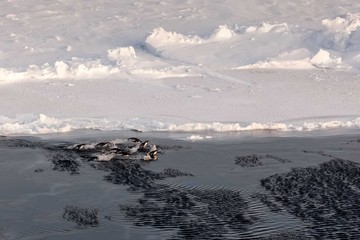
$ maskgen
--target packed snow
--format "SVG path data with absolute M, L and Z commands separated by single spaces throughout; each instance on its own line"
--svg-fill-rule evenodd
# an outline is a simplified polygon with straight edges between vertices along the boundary
M 267 1 L 205 0 L 173 1 L 169 0 L 121 1 L 98 0 L 89 2 L 64 0 L 48 1 L 25 1 L 10 0 L 0 2 L 0 23 L 2 27 L 0 51 L 0 134 L 32 134 L 65 132 L 81 129 L 158 131 L 215 132 L 262 130 L 289 131 L 304 131 L 334 128 L 360 128 L 360 3 L 354 0 L 320 1 L 271 0 Z M 194 133 L 188 140 L 200 140 L 205 138 Z

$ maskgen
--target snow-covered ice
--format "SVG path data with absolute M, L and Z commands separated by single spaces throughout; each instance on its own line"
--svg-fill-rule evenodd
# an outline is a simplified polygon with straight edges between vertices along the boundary
M 262 130 L 296 131 L 348 127 L 360 127 L 360 2 L 353 0 L 330 1 L 296 0 L 243 1 L 231 0 L 220 1 L 200 0 L 176 1 L 170 0 L 120 1 L 98 0 L 89 2 L 84 0 L 26 1 L 9 0 L 0 2 L 0 25 L 2 29 L 0 51 L 0 134 L 33 134 L 71 131 L 77 129 L 94 129 L 107 130 L 134 129 L 144 131 L 183 131 L 194 132 Z M 194 134 L 192 140 L 204 137 Z

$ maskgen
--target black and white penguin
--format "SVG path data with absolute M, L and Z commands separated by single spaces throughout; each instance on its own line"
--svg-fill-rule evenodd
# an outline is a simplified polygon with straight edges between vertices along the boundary
M 141 140 L 135 137 L 132 137 L 128 138 L 128 141 L 135 143 L 140 143 L 141 141 Z
M 114 144 L 110 142 L 99 142 L 101 143 L 97 143 L 95 146 L 95 149 L 106 150 L 108 150 L 112 148 L 113 146 L 114 148 Z
M 74 147 L 73 148 L 74 150 L 81 151 L 86 149 L 86 144 L 79 144 Z
M 148 141 L 144 141 L 143 143 L 142 141 L 139 148 L 141 149 L 145 149 L 148 145 Z
M 125 157 L 129 157 L 130 153 L 129 155 L 129 152 L 123 149 L 115 148 L 111 148 L 109 152 L 119 156 Z
M 149 152 L 147 155 L 143 156 L 143 160 L 146 161 L 158 160 L 157 159 L 157 157 L 158 151 L 156 150 Z

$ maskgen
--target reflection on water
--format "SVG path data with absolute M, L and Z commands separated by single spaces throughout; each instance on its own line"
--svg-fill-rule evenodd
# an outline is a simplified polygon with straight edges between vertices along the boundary
M 0 138 L 1 189 L 0 216 L 0 237 L 7 239 L 174 239 L 357 239 L 360 235 L 360 181 L 359 136 L 345 136 L 312 138 L 266 138 L 198 143 L 187 143 L 166 139 L 155 139 L 138 145 L 137 138 L 119 140 L 78 142 L 60 143 L 44 141 L 40 139 L 20 139 L 5 137 Z M 145 162 L 143 156 L 156 147 L 159 154 L 157 161 Z M 100 154 L 111 156 L 105 161 L 99 159 Z M 16 224 L 9 225 L 9 218 Z

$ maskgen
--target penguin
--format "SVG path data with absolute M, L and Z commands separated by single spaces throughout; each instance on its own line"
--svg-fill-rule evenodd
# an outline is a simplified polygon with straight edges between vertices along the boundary
M 128 138 L 128 141 L 135 143 L 137 143 L 141 142 L 141 140 L 135 137 L 132 137 Z
M 157 146 L 154 144 L 150 147 L 150 151 L 148 152 L 152 152 L 156 150 L 157 150 Z
M 79 144 L 77 145 L 72 149 L 80 151 L 85 150 L 85 148 L 86 144 Z
M 117 148 L 113 148 L 108 152 L 124 157 L 129 157 L 129 152 L 127 151 L 123 151 L 125 150 Z
M 157 160 L 158 156 L 157 158 L 158 151 L 156 150 L 150 152 L 142 158 L 144 159 L 142 160 L 146 161 Z
M 97 143 L 95 146 L 95 149 L 100 149 L 104 150 L 109 149 L 114 146 L 114 144 L 110 142 L 99 142 L 101 143 Z
M 149 152 L 149 154 L 151 158 L 156 160 L 157 158 L 158 151 L 156 150 Z
M 139 143 L 138 143 L 134 146 L 132 147 L 128 150 L 129 154 L 130 155 L 131 155 L 137 152 L 140 147 L 141 143 L 140 141 Z
M 143 149 L 148 145 L 148 141 L 144 141 L 146 142 L 141 142 L 140 147 L 139 148 Z
M 140 152 L 148 152 L 148 150 L 149 142 L 147 141 L 143 141 L 145 142 L 141 142 L 138 150 Z

